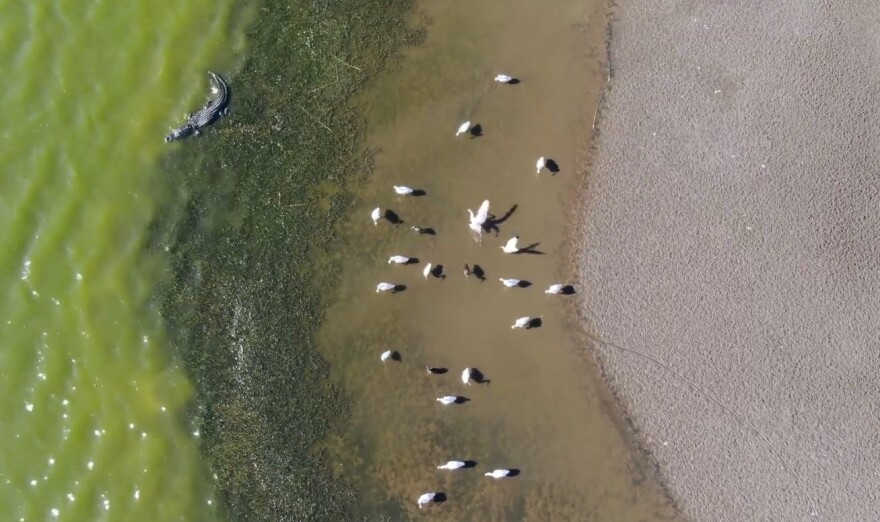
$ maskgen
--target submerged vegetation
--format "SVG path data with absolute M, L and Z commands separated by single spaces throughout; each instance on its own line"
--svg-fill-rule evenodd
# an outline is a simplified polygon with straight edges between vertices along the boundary
M 315 350 L 312 334 L 322 315 L 334 271 L 322 260 L 326 245 L 334 239 L 334 226 L 348 208 L 350 181 L 363 173 L 370 158 L 360 147 L 364 123 L 350 102 L 352 95 L 402 47 L 421 37 L 404 22 L 414 0 L 294 0 L 263 3 L 248 35 L 249 54 L 240 72 L 225 75 L 231 88 L 231 114 L 206 131 L 203 137 L 180 143 L 167 159 L 168 204 L 153 226 L 151 248 L 168 252 L 172 269 L 160 293 L 160 304 L 176 349 L 198 390 L 192 413 L 201 432 L 202 448 L 231 520 L 328 520 L 349 518 L 355 495 L 344 479 L 335 475 L 314 444 L 338 427 L 346 403 L 343 394 L 327 382 L 327 364 Z

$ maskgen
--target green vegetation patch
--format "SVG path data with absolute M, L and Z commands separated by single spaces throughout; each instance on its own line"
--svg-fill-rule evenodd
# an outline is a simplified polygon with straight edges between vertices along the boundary
M 355 495 L 343 477 L 335 476 L 315 444 L 330 430 L 338 430 L 346 407 L 343 394 L 328 383 L 328 366 L 316 351 L 312 337 L 334 283 L 334 267 L 323 254 L 352 198 L 345 188 L 362 172 L 369 158 L 361 149 L 363 121 L 349 102 L 353 94 L 403 46 L 421 37 L 403 22 L 414 0 L 292 0 L 264 3 L 249 34 L 250 55 L 239 73 L 227 77 L 232 95 L 231 112 L 197 138 L 184 139 L 167 159 L 168 202 L 152 229 L 151 248 L 169 252 L 172 268 L 160 293 L 161 308 L 176 348 L 198 389 L 193 414 L 202 432 L 202 446 L 231 520 L 333 520 L 349 518 Z

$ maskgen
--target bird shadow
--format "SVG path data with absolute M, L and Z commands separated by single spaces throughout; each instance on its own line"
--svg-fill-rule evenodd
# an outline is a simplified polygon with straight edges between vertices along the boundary
M 471 368 L 470 379 L 479 384 L 490 384 L 491 380 L 487 379 L 483 373 L 479 369 L 475 368 Z
M 543 324 L 543 322 L 542 318 L 538 317 L 536 318 L 532 318 L 527 324 L 525 328 L 526 329 L 540 328 Z
M 511 477 L 515 477 L 521 474 L 521 470 L 516 468 L 511 468 L 513 469 L 509 469 L 509 474 L 506 476 Z
M 486 281 L 486 277 L 484 269 L 479 265 L 474 264 L 476 265 L 473 265 L 472 272 L 475 277 L 482 282 Z
M 407 288 L 407 286 L 402 284 L 396 284 L 392 290 L 390 291 L 393 293 L 397 293 L 405 291 Z
M 576 294 L 576 290 L 575 289 L 572 285 L 567 285 L 565 286 L 564 286 L 561 292 L 564 295 L 571 295 Z
M 560 168 L 558 164 L 555 160 L 551 159 L 547 159 L 545 162 L 545 168 L 550 171 L 552 175 L 556 175 L 560 172 Z
M 457 396 L 454 402 L 456 404 L 463 404 L 472 400 L 468 398 L 463 396 Z
M 438 264 L 431 269 L 429 273 L 434 277 L 440 279 L 445 279 L 446 275 L 443 273 L 444 267 L 442 264 Z
M 415 197 L 421 197 L 427 195 L 426 191 L 422 189 L 415 189 L 410 195 L 410 196 Z
M 429 228 L 415 227 L 413 229 L 417 234 L 422 235 L 427 235 L 434 236 L 437 234 L 436 233 L 435 229 L 428 227 Z
M 514 253 L 519 254 L 526 254 L 541 255 L 545 255 L 545 253 L 536 249 L 537 246 L 541 244 L 538 242 L 519 249 Z
M 393 351 L 391 354 L 390 359 L 397 362 L 402 362 L 402 358 L 401 354 L 397 351 Z
M 471 469 L 477 466 L 477 462 L 473 460 L 467 460 L 462 462 L 464 462 L 463 470 L 464 469 Z
M 518 208 L 518 204 L 514 204 L 507 212 L 500 217 L 497 217 L 491 214 L 483 225 L 484 230 L 488 231 L 494 231 L 497 236 L 499 232 L 499 228 L 498 226 L 506 221 L 515 213 Z
M 533 285 L 531 282 L 524 280 L 520 280 L 516 286 L 520 288 L 527 288 Z
M 433 503 L 439 504 L 445 502 L 447 499 L 447 495 L 443 492 L 436 492 L 432 502 Z
M 417 264 L 420 262 L 418 258 L 410 258 L 404 263 L 402 264 L 406 265 L 410 265 Z
M 387 208 L 384 213 L 384 218 L 394 225 L 399 225 L 405 222 L 400 218 L 398 214 L 393 211 Z
M 448 369 L 444 367 L 426 367 L 427 371 L 429 374 L 433 374 L 440 375 L 448 373 Z
M 507 82 L 505 82 L 509 85 L 516 85 L 521 83 L 521 80 L 517 78 L 513 78 Z
M 483 128 L 481 124 L 475 124 L 468 131 L 471 136 L 471 139 L 481 137 L 483 134 Z

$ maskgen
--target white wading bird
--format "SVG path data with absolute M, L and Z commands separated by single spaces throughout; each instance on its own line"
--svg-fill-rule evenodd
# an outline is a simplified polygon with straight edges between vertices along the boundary
M 542 156 L 537 160 L 536 167 L 536 175 L 541 173 L 540 172 L 546 167 L 546 161 L 544 157 Z
M 457 130 L 456 135 L 456 137 L 467 132 L 470 128 L 471 126 L 471 122 L 469 121 L 465 121 L 467 122 L 462 123 Z
M 459 399 L 457 396 L 444 396 L 436 399 L 439 402 L 444 405 L 451 405 L 456 403 Z
M 461 379 L 463 383 L 469 385 L 471 384 L 470 379 L 471 381 L 471 374 L 472 372 L 470 367 L 464 369 L 461 375 Z
M 405 256 L 398 255 L 394 255 L 389 258 L 388 263 L 391 264 L 406 264 L 410 262 L 410 258 L 409 258 Z
M 521 281 L 517 279 L 511 279 L 499 278 L 499 281 L 501 281 L 503 285 L 509 288 L 515 287 L 520 285 Z
M 458 461 L 452 460 L 443 465 L 437 467 L 437 469 L 454 470 L 464 467 L 466 463 L 462 461 Z
M 518 236 L 515 236 L 510 239 L 507 242 L 504 246 L 500 247 L 504 253 L 515 253 L 519 252 L 519 248 L 517 246 L 518 240 Z
M 559 294 L 563 293 L 564 289 L 564 285 L 562 284 L 553 284 L 544 292 L 547 294 Z
M 381 209 L 380 207 L 376 207 L 371 213 L 371 217 L 375 225 L 377 226 L 378 222 L 382 217 L 381 213 Z
M 385 282 L 381 282 L 377 285 L 376 290 L 376 292 L 387 292 L 392 291 L 397 287 L 394 284 Z
M 494 81 L 502 83 L 507 83 L 511 82 L 514 78 L 508 75 L 502 74 L 498 74 L 494 79 Z
M 388 350 L 384 352 L 383 352 L 380 357 L 381 362 L 384 363 L 388 360 L 393 358 L 394 353 L 392 350 Z
M 409 187 L 405 186 L 395 186 L 397 185 L 393 186 L 394 191 L 399 195 L 404 196 L 411 195 L 415 190 Z
M 428 492 L 423 494 L 419 497 L 417 502 L 419 509 L 430 503 L 434 501 L 437 496 L 437 492 Z
M 515 323 L 511 327 L 511 329 L 522 328 L 527 328 L 532 319 L 532 318 L 527 316 L 516 319 Z
M 506 477 L 510 475 L 511 471 L 507 469 L 496 469 L 490 472 L 487 472 L 483 475 L 497 479 Z
M 433 267 L 432 263 L 427 263 L 423 270 L 423 274 L 425 279 L 428 279 L 429 276 Z
M 478 210 L 476 214 L 468 208 L 469 220 L 469 227 L 474 235 L 477 242 L 481 242 L 483 227 L 488 219 L 489 207 L 490 203 L 489 200 L 484 200 Z

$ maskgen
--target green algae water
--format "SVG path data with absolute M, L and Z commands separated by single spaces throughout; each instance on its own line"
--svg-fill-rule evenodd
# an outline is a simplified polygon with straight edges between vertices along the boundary
M 188 422 L 184 412 L 193 399 L 193 385 L 171 355 L 166 330 L 151 296 L 167 271 L 167 255 L 144 248 L 149 224 L 154 220 L 165 181 L 159 159 L 168 150 L 162 139 L 169 126 L 179 124 L 184 110 L 200 107 L 209 89 L 207 69 L 228 70 L 239 39 L 231 0 L 192 0 L 158 5 L 145 1 L 110 2 L 105 0 L 64 2 L 37 0 L 30 2 L 4 2 L 0 24 L 0 69 L 5 70 L 0 99 L 3 121 L 0 136 L 0 242 L 0 339 L 0 520 L 217 520 L 223 513 L 200 456 L 198 430 Z
M 311 339 L 333 282 L 333 264 L 322 254 L 351 198 L 351 181 L 366 172 L 368 154 L 360 149 L 363 123 L 347 100 L 404 45 L 419 38 L 403 24 L 412 0 L 292 0 L 288 3 L 191 0 L 159 6 L 148 2 L 38 2 L 6 4 L 0 22 L 0 63 L 6 73 L 0 95 L 4 123 L 0 135 L 0 220 L 4 231 L 0 262 L 2 348 L 0 352 L 0 520 L 332 520 L 349 518 L 354 492 L 333 470 L 318 442 L 344 419 L 345 396 L 327 381 L 327 365 L 315 350 Z M 208 69 L 228 79 L 233 111 L 199 137 L 165 145 L 164 134 L 203 104 L 209 88 Z

